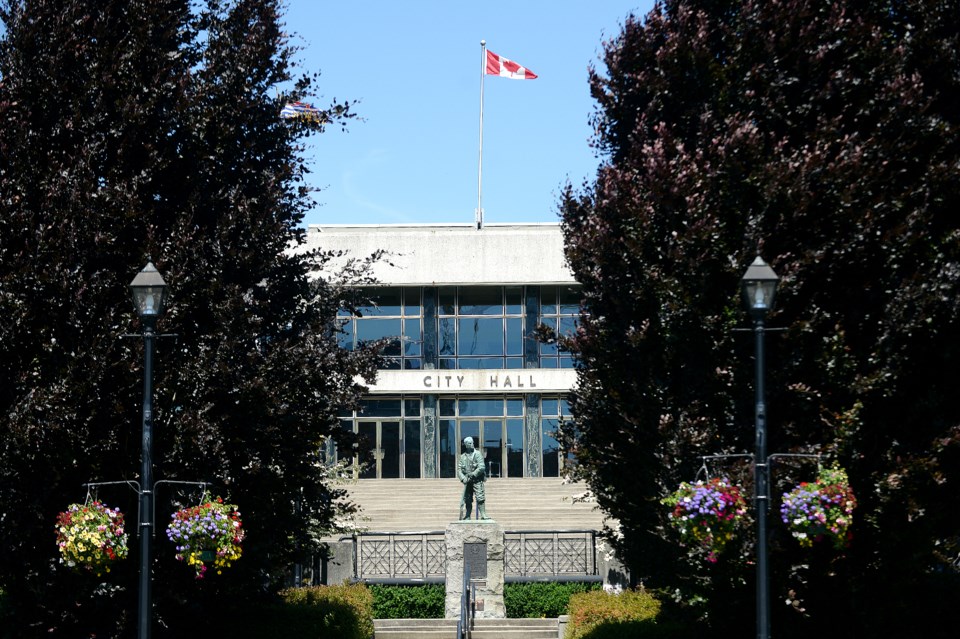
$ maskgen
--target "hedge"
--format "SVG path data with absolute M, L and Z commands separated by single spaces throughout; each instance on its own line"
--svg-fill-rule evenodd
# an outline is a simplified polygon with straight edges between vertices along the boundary
M 601 590 L 575 594 L 570 598 L 569 609 L 569 622 L 565 639 L 628 639 L 663 637 L 671 636 L 676 629 L 657 624 L 657 619 L 661 606 L 659 601 L 651 594 L 643 590 L 625 591 L 619 594 L 611 594 Z
M 409 586 L 389 585 L 371 585 L 370 589 L 373 597 L 373 615 L 375 619 L 396 619 L 401 618 L 424 619 L 439 619 L 444 617 L 445 599 L 445 586 L 441 584 L 426 584 Z
M 551 618 L 568 614 L 568 606 L 570 599 L 573 594 L 593 591 L 601 589 L 601 584 L 597 583 L 569 582 L 564 583 L 544 582 L 532 582 L 528 583 L 511 583 L 505 584 L 504 593 L 504 601 L 507 618 Z

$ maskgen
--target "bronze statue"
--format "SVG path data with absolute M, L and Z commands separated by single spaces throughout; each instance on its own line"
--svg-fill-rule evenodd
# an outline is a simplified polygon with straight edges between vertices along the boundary
M 461 520 L 469 520 L 472 512 L 472 502 L 476 499 L 478 519 L 483 520 L 490 520 L 485 511 L 485 497 L 484 484 L 486 476 L 484 459 L 482 453 L 475 449 L 472 437 L 468 437 L 463 440 L 466 451 L 460 456 L 458 468 L 458 479 L 465 485 L 461 502 Z

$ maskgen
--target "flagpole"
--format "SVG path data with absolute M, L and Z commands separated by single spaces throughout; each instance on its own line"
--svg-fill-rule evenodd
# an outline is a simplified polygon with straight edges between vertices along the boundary
M 478 172 L 478 203 L 475 215 L 476 229 L 482 229 L 483 225 L 482 192 L 482 165 L 483 143 L 483 116 L 484 94 L 484 79 L 486 67 L 486 55 L 485 40 L 481 40 L 481 58 L 480 91 L 479 130 L 479 149 Z

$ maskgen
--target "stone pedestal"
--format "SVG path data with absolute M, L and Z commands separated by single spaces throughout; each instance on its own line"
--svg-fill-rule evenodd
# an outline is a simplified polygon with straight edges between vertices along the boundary
M 475 618 L 506 618 L 503 598 L 504 582 L 504 536 L 502 527 L 492 520 L 456 521 L 448 525 L 445 535 L 446 549 L 446 583 L 445 618 L 459 618 L 465 563 L 471 565 L 471 582 L 475 585 Z

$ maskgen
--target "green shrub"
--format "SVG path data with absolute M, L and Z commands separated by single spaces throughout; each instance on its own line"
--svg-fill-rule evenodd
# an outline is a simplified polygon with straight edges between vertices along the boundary
M 649 593 L 643 590 L 628 591 L 615 595 L 601 590 L 576 594 L 571 596 L 569 606 L 569 622 L 565 639 L 613 639 L 666 637 L 672 633 L 673 629 L 659 626 L 656 622 L 661 607 L 660 602 Z
M 568 614 L 568 604 L 573 594 L 599 590 L 602 585 L 595 583 L 569 582 L 565 583 L 543 582 L 533 582 L 529 583 L 515 583 L 505 584 L 504 591 L 504 601 L 507 618 L 550 618 Z
M 441 584 L 426 584 L 413 586 L 379 585 L 371 585 L 370 590 L 373 597 L 373 617 L 377 619 L 400 619 L 404 618 L 419 619 L 440 619 L 444 617 L 445 599 L 445 586 Z
M 302 639 L 322 638 L 355 639 L 368 639 L 373 636 L 373 598 L 369 589 L 363 584 L 346 584 L 340 585 L 291 588 L 280 592 L 284 610 L 282 626 L 273 628 L 273 633 L 266 636 L 279 636 L 275 633 L 281 629 L 286 636 Z

